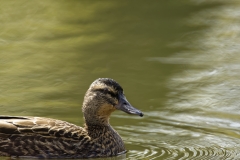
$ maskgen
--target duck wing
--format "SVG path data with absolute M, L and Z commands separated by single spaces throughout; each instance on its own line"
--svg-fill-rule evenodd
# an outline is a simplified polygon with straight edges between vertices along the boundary
M 78 152 L 79 153 L 82 148 L 81 146 L 86 145 L 90 138 L 87 134 L 86 130 L 83 128 L 67 122 L 53 119 L 49 118 L 33 117 L 4 116 L 0 116 L 0 155 L 5 156 L 33 156 L 45 158 L 50 158 L 54 157 L 58 158 L 65 157 L 73 155 Z

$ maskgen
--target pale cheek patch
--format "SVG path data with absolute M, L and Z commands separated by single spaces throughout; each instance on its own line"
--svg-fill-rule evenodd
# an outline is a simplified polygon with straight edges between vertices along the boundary
M 98 117 L 104 117 L 108 118 L 112 112 L 116 110 L 116 108 L 111 105 L 105 105 L 101 106 L 102 107 L 98 110 L 97 114 L 100 116 Z

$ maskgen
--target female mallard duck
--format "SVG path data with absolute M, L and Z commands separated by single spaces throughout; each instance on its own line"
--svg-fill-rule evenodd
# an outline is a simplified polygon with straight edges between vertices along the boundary
M 81 158 L 100 157 L 115 156 L 126 152 L 123 141 L 117 132 L 113 129 L 109 123 L 110 114 L 117 109 L 132 114 L 143 116 L 143 113 L 135 108 L 129 103 L 124 95 L 122 87 L 118 83 L 111 79 L 105 78 L 99 78 L 92 83 L 85 95 L 82 110 L 84 114 L 85 122 L 85 127 L 83 128 L 67 122 L 48 118 L 30 117 L 0 116 L 0 156 L 26 157 L 45 158 Z

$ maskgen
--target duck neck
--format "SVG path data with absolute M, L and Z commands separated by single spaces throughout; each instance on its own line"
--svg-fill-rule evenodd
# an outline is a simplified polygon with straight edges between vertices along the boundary
M 84 103 L 83 108 L 84 118 L 87 126 L 110 126 L 109 122 L 109 118 L 112 112 L 116 110 L 116 108 L 111 105 L 107 104 L 92 104 L 92 102 L 87 102 L 89 103 Z M 88 107 L 90 106 L 95 106 L 93 107 Z
M 95 122 L 99 122 L 97 121 L 92 121 L 94 120 L 88 121 L 86 120 L 85 126 L 86 132 L 87 130 L 88 135 L 92 140 L 95 144 L 99 144 L 100 145 L 104 148 L 103 151 L 105 153 L 112 153 L 109 155 L 116 155 L 122 153 L 126 151 L 124 145 L 124 143 L 122 139 L 118 133 L 113 129 L 109 123 L 92 123 Z
M 99 120 L 93 121 L 93 119 L 90 120 L 92 121 L 87 121 L 89 120 L 85 119 L 86 123 L 85 124 L 85 128 L 87 131 L 89 136 L 93 139 L 94 139 L 98 138 L 102 136 L 106 136 L 106 134 L 110 135 L 114 135 L 115 140 L 117 137 L 117 139 L 121 138 L 118 133 L 114 130 L 107 120 L 107 123 L 102 123 L 101 119 L 100 121 Z M 101 122 L 99 123 L 95 123 L 98 122 Z
M 96 127 L 103 128 L 108 127 L 110 126 L 109 121 L 109 117 L 107 116 L 102 116 L 95 114 L 92 115 L 88 114 L 84 114 L 84 117 L 86 125 L 87 126 L 91 127 L 89 128 Z
M 104 146 L 105 150 L 111 150 L 112 155 L 116 155 L 120 153 L 122 153 L 126 151 L 124 145 L 124 143 L 119 134 L 109 125 L 105 126 L 107 125 L 102 126 L 96 125 L 87 125 L 86 123 L 85 128 L 87 130 L 88 134 L 95 142 Z
M 88 132 L 88 135 L 93 139 L 99 138 L 100 137 L 104 135 L 106 135 L 106 133 L 114 134 L 114 132 L 116 132 L 110 125 L 106 126 L 107 125 L 88 125 L 86 122 L 85 127 L 85 128 Z

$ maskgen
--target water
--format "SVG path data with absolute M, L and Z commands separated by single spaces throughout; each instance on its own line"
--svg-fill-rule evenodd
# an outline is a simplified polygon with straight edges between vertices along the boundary
M 144 118 L 127 115 L 119 111 L 114 113 L 111 118 L 111 123 L 123 138 L 128 151 L 126 155 L 105 159 L 177 159 L 240 159 L 240 147 L 239 143 L 240 133 L 239 102 L 240 86 L 240 60 L 239 55 L 240 45 L 240 2 L 232 0 L 227 1 L 215 0 L 155 1 L 148 3 L 144 1 L 69 1 L 65 0 L 53 1 L 1 1 L 0 8 L 0 92 L 0 114 L 5 115 L 40 116 L 61 119 L 80 125 L 84 123 L 82 118 L 81 105 L 85 92 L 94 79 L 101 77 L 109 77 L 114 79 L 122 85 L 129 101 L 137 108 L 141 109 L 145 114 Z

